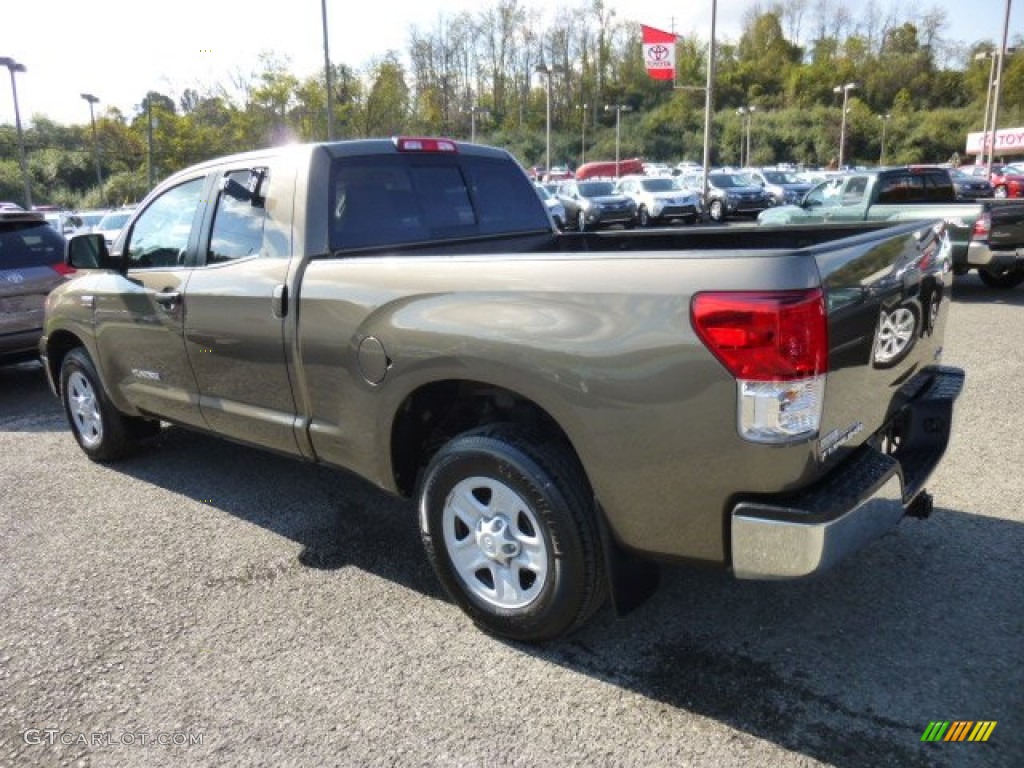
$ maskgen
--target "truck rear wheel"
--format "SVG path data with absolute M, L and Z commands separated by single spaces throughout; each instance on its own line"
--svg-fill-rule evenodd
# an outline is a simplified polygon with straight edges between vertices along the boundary
M 521 641 L 541 641 L 564 635 L 581 625 L 605 600 L 605 580 L 594 506 L 581 468 L 561 441 L 541 439 L 515 425 L 491 425 L 462 434 L 445 445 L 429 463 L 422 482 L 419 503 L 421 531 L 427 554 L 440 580 L 452 599 L 482 628 L 493 634 Z
M 90 459 L 100 462 L 111 461 L 121 458 L 130 452 L 135 439 L 159 432 L 159 422 L 127 416 L 118 411 L 108 399 L 103 389 L 94 365 L 86 351 L 80 347 L 69 351 L 63 361 L 60 375 L 62 403 L 72 432 L 79 445 Z
M 1001 289 L 1012 289 L 1024 282 L 1024 269 L 1018 268 L 1001 271 L 997 271 L 982 269 L 978 269 L 978 276 L 987 287 Z

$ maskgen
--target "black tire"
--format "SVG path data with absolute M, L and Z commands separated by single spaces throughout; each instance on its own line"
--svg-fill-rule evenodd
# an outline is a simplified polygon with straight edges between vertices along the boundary
M 709 210 L 709 215 L 712 221 L 717 222 L 721 222 L 725 219 L 724 212 L 724 208 L 723 203 L 719 200 L 713 200 L 710 205 Z
M 981 280 L 987 287 L 992 288 L 1006 290 L 1014 288 L 1024 282 L 1024 269 L 1018 268 L 998 272 L 984 269 L 978 269 L 978 275 Z
M 159 431 L 159 422 L 124 415 L 116 409 L 107 397 L 93 363 L 85 350 L 80 347 L 69 351 L 63 361 L 60 374 L 60 390 L 63 407 L 73 435 L 82 449 L 90 459 L 99 462 L 113 461 L 129 454 L 133 449 L 135 440 L 152 435 Z
M 580 211 L 577 215 L 577 229 L 580 233 L 586 231 L 586 217 L 584 212 Z
M 637 215 L 638 222 L 640 227 L 646 228 L 651 226 L 651 220 L 646 206 L 640 206 Z
M 604 602 L 606 590 L 603 559 L 592 497 L 581 468 L 562 441 L 539 438 L 514 425 L 504 424 L 475 429 L 451 440 L 432 458 L 424 474 L 419 499 L 422 538 L 429 559 L 448 594 L 484 631 L 519 641 L 536 642 L 563 636 L 582 625 Z

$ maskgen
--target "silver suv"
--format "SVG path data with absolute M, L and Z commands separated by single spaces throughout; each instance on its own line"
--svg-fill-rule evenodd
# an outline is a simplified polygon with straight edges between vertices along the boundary
M 681 219 L 689 223 L 695 222 L 700 214 L 700 205 L 699 196 L 696 191 L 679 188 L 671 177 L 651 177 L 638 175 L 623 177 L 618 183 L 617 191 L 637 202 L 637 218 L 640 226 L 645 227 L 658 223 Z

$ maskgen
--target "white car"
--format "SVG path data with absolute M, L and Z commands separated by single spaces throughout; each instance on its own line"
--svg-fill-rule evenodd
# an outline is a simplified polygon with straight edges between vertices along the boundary
M 544 203 L 547 210 L 554 222 L 557 228 L 561 230 L 565 228 L 565 210 L 564 206 L 557 196 L 550 191 L 547 187 L 538 184 L 535 185 L 539 196 Z
M 656 223 L 666 223 L 672 220 L 683 220 L 691 224 L 699 218 L 701 210 L 699 195 L 695 190 L 680 189 L 671 177 L 625 176 L 618 182 L 618 192 L 636 201 L 638 224 L 643 227 L 651 226 Z
M 130 208 L 123 208 L 107 212 L 94 227 L 93 232 L 102 234 L 108 247 L 112 246 L 114 241 L 133 213 L 134 207 Z

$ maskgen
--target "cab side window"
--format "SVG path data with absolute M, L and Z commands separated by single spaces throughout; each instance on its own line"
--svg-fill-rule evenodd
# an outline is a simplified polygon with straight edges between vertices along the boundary
M 262 248 L 266 214 L 260 194 L 267 184 L 266 174 L 263 169 L 248 169 L 228 173 L 224 178 L 219 193 L 206 255 L 206 264 L 221 263 L 260 254 Z
M 134 222 L 125 247 L 124 258 L 129 268 L 173 268 L 185 265 L 189 240 L 200 204 L 206 177 L 200 177 L 185 182 L 166 191 L 147 206 Z

